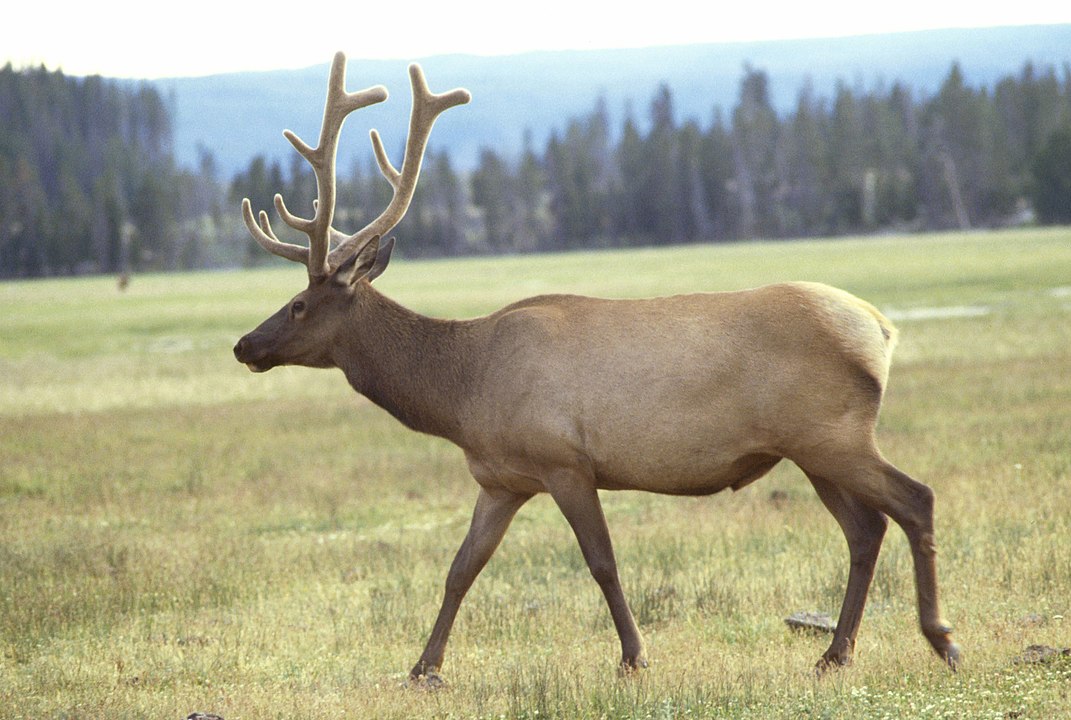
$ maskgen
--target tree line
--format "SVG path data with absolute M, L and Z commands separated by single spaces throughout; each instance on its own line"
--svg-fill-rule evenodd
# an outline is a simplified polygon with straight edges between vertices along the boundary
M 428 256 L 546 251 L 583 248 L 996 226 L 1022 222 L 1071 223 L 1071 67 L 1038 69 L 1029 63 L 991 87 L 970 87 L 960 67 L 953 63 L 938 92 L 924 98 L 902 83 L 868 88 L 841 82 L 829 98 L 802 87 L 793 112 L 779 113 L 772 106 L 767 73 L 746 66 L 732 109 L 712 108 L 708 120 L 677 120 L 671 87 L 659 87 L 642 117 L 629 108 L 615 127 L 605 101 L 597 100 L 590 114 L 568 120 L 538 148 L 528 135 L 521 157 L 506 157 L 486 148 L 473 169 L 456 168 L 447 150 L 429 151 L 412 208 L 397 230 L 404 254 Z M 282 192 L 290 208 L 311 208 L 316 187 L 309 167 L 296 153 L 287 165 L 257 157 L 231 180 L 221 180 L 207 149 L 197 168 L 181 168 L 173 160 L 170 102 L 149 84 L 71 77 L 44 68 L 19 70 L 0 68 L 0 276 L 9 277 L 240 265 L 267 259 L 242 227 L 237 202 L 248 196 L 256 208 L 270 209 L 274 192 Z M 370 157 L 339 170 L 336 226 L 353 230 L 372 219 L 389 201 L 390 189 Z
M 420 239 L 422 252 L 507 252 L 765 238 L 781 238 L 1000 226 L 1014 223 L 1071 223 L 1071 68 L 1038 70 L 1029 63 L 991 88 L 971 88 L 955 63 L 933 97 L 920 97 L 901 83 L 869 90 L 841 82 L 831 98 L 818 97 L 810 86 L 800 89 L 794 112 L 779 114 L 772 105 L 766 72 L 745 67 L 735 106 L 728 113 L 713 107 L 708 123 L 676 121 L 671 88 L 662 86 L 649 103 L 645 120 L 628 111 L 620 128 L 611 127 L 606 104 L 599 101 L 589 115 L 570 120 L 538 151 L 530 147 L 514 162 L 487 148 L 469 178 L 466 197 L 475 212 L 459 212 L 461 198 L 446 158 L 433 158 L 434 179 L 426 180 L 409 236 Z
M 176 167 L 173 160 L 171 114 L 168 103 L 151 85 L 124 83 L 95 77 L 75 78 L 41 68 L 17 71 L 9 64 L 0 70 L 0 277 L 127 271 L 136 268 L 179 268 L 191 265 L 189 228 L 203 219 L 211 205 L 203 169 L 193 172 Z

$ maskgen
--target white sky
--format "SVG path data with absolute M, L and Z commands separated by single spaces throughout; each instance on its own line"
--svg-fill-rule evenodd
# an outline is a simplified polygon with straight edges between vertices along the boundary
M 45 0 L 13 0 L 0 14 L 0 66 L 9 61 L 18 67 L 42 64 L 75 75 L 148 78 L 200 75 L 243 70 L 293 68 L 328 62 L 336 50 L 344 50 L 350 58 L 418 58 L 447 53 L 493 55 L 538 50 L 606 48 L 850 35 L 935 28 L 1062 23 L 1071 22 L 1071 2 L 979 2 L 975 0 L 899 0 L 893 3 L 846 0 L 716 2 L 712 0 L 645 0 L 634 10 L 627 0 L 588 2 L 581 0 L 414 0 L 408 3 L 389 0 L 294 0 L 288 4 L 277 0 L 172 0 L 162 3 L 104 0 L 52 3 Z

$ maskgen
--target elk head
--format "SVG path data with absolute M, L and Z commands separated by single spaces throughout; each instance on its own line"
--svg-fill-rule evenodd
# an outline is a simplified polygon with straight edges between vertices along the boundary
M 379 85 L 352 94 L 345 89 L 345 55 L 339 51 L 332 62 L 319 144 L 313 149 L 288 129 L 283 134 L 313 168 L 318 191 L 311 219 L 291 214 L 279 193 L 273 198 L 276 211 L 288 226 L 307 235 L 308 247 L 284 242 L 275 235 L 265 210 L 255 217 L 249 199 L 242 199 L 243 220 L 256 242 L 271 253 L 305 265 L 308 271 L 308 287 L 236 344 L 233 354 L 253 371 L 262 372 L 278 365 L 293 364 L 315 367 L 332 367 L 331 351 L 338 333 L 345 325 L 359 285 L 373 281 L 388 265 L 394 240 L 380 241 L 402 219 L 414 194 L 426 145 L 437 116 L 449 108 L 469 102 L 471 95 L 461 88 L 442 94 L 431 94 L 419 65 L 413 64 L 409 68 L 413 99 L 409 129 L 401 170 L 396 170 L 388 158 L 378 133 L 372 129 L 370 136 L 379 168 L 393 189 L 393 197 L 385 210 L 369 224 L 350 236 L 332 227 L 336 194 L 336 160 L 339 137 L 345 119 L 352 111 L 387 100 L 387 90 Z

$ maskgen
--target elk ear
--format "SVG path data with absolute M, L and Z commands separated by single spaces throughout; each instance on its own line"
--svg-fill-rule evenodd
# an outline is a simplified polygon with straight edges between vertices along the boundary
M 367 276 L 374 270 L 380 251 L 380 237 L 376 235 L 365 243 L 359 250 L 344 261 L 335 271 L 332 276 L 332 281 L 339 285 L 346 287 L 353 285 L 361 279 Z
M 391 237 L 384 242 L 380 244 L 373 265 L 365 277 L 369 282 L 373 281 L 383 273 L 389 263 L 395 242 L 395 238 Z

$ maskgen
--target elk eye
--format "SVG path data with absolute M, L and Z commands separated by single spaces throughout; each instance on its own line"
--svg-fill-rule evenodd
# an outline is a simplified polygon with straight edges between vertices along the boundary
M 306 302 L 299 300 L 297 300 L 292 303 L 291 310 L 292 315 L 298 315 L 302 313 L 306 310 Z

